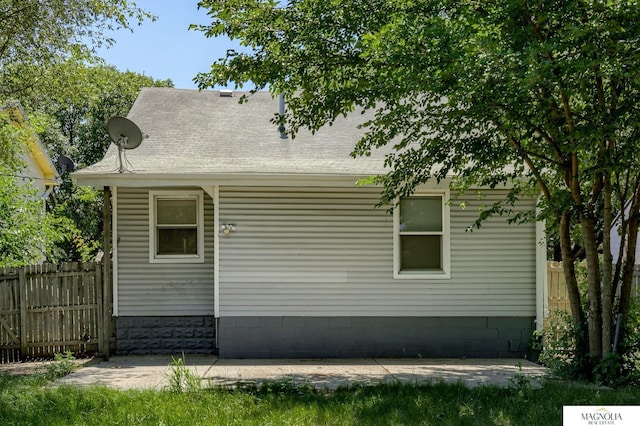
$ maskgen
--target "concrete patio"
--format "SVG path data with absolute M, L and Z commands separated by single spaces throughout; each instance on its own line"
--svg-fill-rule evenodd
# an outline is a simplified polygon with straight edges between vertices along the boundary
M 186 355 L 184 364 L 202 379 L 208 386 L 231 386 L 244 383 L 261 383 L 265 381 L 287 381 L 294 384 L 302 384 L 329 389 L 356 384 L 367 385 L 386 382 L 417 383 L 439 382 L 462 383 L 470 387 L 488 384 L 507 386 L 517 377 L 528 377 L 534 384 L 548 373 L 544 367 L 529 361 L 520 359 L 389 359 L 373 358 L 351 359 L 219 359 L 213 356 Z M 75 372 L 61 379 L 56 383 L 85 386 L 97 384 L 122 389 L 162 389 L 167 387 L 173 361 L 170 356 L 116 356 L 107 361 L 94 360 Z

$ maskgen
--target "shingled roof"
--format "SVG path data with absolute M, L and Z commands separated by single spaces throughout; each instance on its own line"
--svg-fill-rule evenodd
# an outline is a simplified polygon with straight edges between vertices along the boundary
M 201 91 L 166 88 L 146 88 L 141 91 L 128 116 L 141 130 L 149 135 L 138 148 L 125 151 L 130 171 L 120 174 L 118 170 L 118 151 L 115 145 L 111 145 L 103 160 L 73 174 L 82 183 L 94 184 L 98 183 L 113 184 L 113 180 L 154 178 L 161 179 L 184 176 L 214 178 L 224 176 L 259 175 L 282 176 L 366 176 L 384 172 L 382 152 L 376 152 L 370 157 L 354 159 L 349 155 L 364 132 L 357 126 L 364 120 L 361 114 L 355 114 L 338 120 L 331 126 L 326 126 L 314 134 L 304 130 L 297 134 L 295 139 L 281 137 L 276 125 L 271 122 L 278 110 L 278 99 L 265 91 L 250 95 L 248 103 L 239 104 L 239 92 L 228 98 L 215 91 Z

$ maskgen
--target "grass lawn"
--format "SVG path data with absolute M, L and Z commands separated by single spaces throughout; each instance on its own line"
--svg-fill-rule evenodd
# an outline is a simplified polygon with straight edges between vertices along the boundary
M 333 391 L 320 391 L 305 387 L 295 387 L 282 382 L 236 389 L 204 389 L 187 392 L 116 390 L 103 387 L 82 388 L 69 386 L 49 387 L 46 375 L 12 376 L 0 373 L 0 425 L 253 425 L 513 425 L 562 425 L 562 405 L 640 405 L 640 388 L 624 388 L 613 390 L 597 389 L 557 382 L 547 382 L 535 390 L 525 382 L 505 388 L 485 386 L 469 389 L 461 385 L 436 384 L 417 386 L 398 384 L 343 388 Z

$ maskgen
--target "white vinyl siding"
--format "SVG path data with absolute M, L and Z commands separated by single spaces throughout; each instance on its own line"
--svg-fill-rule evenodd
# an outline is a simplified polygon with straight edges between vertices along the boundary
M 209 196 L 202 194 L 204 209 L 204 263 L 151 263 L 149 257 L 150 232 L 149 221 L 149 189 L 119 187 L 117 193 L 117 264 L 118 302 L 118 316 L 169 316 L 192 315 L 212 315 L 214 306 L 213 259 L 213 201 Z M 197 188 L 188 188 L 188 190 L 200 190 Z M 175 189 L 179 192 L 186 189 Z
M 473 233 L 465 230 L 477 219 L 479 204 L 488 205 L 504 196 L 506 191 L 487 191 L 483 202 L 474 194 L 463 200 L 454 200 L 450 208 L 450 279 L 429 279 L 395 280 L 393 274 L 393 217 L 383 208 L 374 208 L 379 196 L 379 190 L 362 188 L 262 188 L 220 187 L 220 223 L 234 223 L 236 231 L 220 238 L 220 316 L 534 316 L 536 283 L 535 224 L 508 225 L 504 217 L 491 218 Z M 466 209 L 459 207 L 461 201 L 466 201 Z M 535 205 L 532 199 L 525 207 Z

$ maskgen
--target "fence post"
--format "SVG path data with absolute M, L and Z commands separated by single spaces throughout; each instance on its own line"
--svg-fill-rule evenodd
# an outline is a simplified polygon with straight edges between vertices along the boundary
M 27 290 L 26 285 L 26 278 L 25 267 L 20 267 L 18 271 L 19 275 L 19 293 L 20 315 L 20 358 L 23 359 L 27 356 L 27 301 L 26 294 Z
M 102 261 L 96 261 L 94 264 L 94 270 L 96 290 L 96 301 L 98 308 L 96 317 L 97 321 L 97 326 L 98 334 L 97 338 L 98 342 L 98 351 L 100 354 L 104 353 L 105 349 L 104 316 L 103 312 L 104 306 L 103 299 L 102 276 Z
M 102 329 L 103 346 L 103 350 L 102 354 L 105 361 L 109 361 L 110 351 L 110 322 L 111 318 L 110 307 L 110 291 L 111 269 L 111 194 L 110 187 L 104 186 L 103 231 L 104 235 L 103 278 L 102 304 L 103 306 L 102 313 L 103 325 Z

